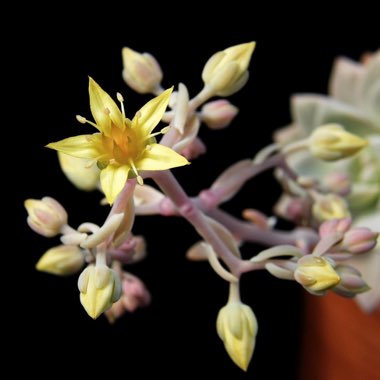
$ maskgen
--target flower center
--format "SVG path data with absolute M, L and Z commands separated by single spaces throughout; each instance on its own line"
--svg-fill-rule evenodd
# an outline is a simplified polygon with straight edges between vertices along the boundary
M 135 131 L 128 127 L 125 128 L 124 131 L 116 127 L 112 127 L 112 151 L 111 155 L 117 163 L 122 164 L 130 164 L 131 161 L 135 161 L 144 149 L 146 144 L 142 141 L 138 141 Z

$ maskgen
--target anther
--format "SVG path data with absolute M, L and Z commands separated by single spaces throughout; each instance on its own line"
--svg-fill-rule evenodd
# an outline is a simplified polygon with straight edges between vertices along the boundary
M 122 103 L 123 101 L 124 103 L 124 99 L 122 95 L 120 94 L 122 93 L 117 92 L 117 97 L 118 101 Z
M 77 121 L 83 124 L 86 124 L 87 120 L 85 117 L 78 115 L 76 115 L 76 117 Z

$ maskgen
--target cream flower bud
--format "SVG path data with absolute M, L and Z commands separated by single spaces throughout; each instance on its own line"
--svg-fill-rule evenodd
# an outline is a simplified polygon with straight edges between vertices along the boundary
M 35 232 L 46 237 L 53 237 L 60 233 L 61 228 L 67 223 L 67 219 L 68 217 L 66 212 L 62 205 L 54 199 L 50 197 L 45 197 L 40 200 L 29 199 L 24 202 L 24 205 L 28 213 L 27 223 Z
M 201 118 L 204 123 L 211 129 L 215 130 L 224 128 L 228 126 L 238 113 L 239 109 L 233 105 L 228 101 L 224 99 L 218 99 L 220 100 L 212 101 L 207 103 L 202 107 L 201 114 Z
M 340 277 L 328 260 L 324 258 L 311 255 L 307 255 L 298 260 L 297 267 L 294 273 L 295 278 L 305 289 L 314 294 L 323 294 L 327 290 L 340 283 Z
M 126 47 L 122 49 L 123 67 L 124 67 L 122 75 L 127 85 L 137 92 L 142 94 L 149 93 L 154 93 L 159 87 L 163 77 L 162 71 L 158 63 L 154 57 L 147 53 L 139 53 L 129 48 Z
M 113 303 L 119 299 L 121 294 L 121 283 L 119 278 L 116 273 L 105 265 L 96 265 L 91 264 L 82 272 L 78 280 L 78 287 L 80 291 L 80 300 L 82 305 L 90 317 L 94 319 L 98 318 L 102 313 L 111 307 Z
M 36 269 L 40 271 L 61 276 L 71 275 L 79 271 L 83 266 L 85 262 L 84 256 L 82 252 L 78 246 L 61 245 L 56 247 L 49 249 L 39 260 L 36 265 Z
M 312 154 L 318 158 L 327 161 L 333 161 L 342 159 L 353 155 L 359 151 L 367 145 L 367 141 L 355 135 L 345 131 L 343 127 L 337 124 L 326 124 L 315 129 L 309 139 L 309 147 Z
M 220 310 L 217 319 L 217 333 L 224 343 L 225 348 L 233 362 L 246 372 L 250 361 L 254 350 L 258 326 L 256 318 L 252 310 L 249 306 L 244 304 L 239 301 L 230 301 Z
M 236 45 L 216 53 L 209 59 L 204 67 L 202 74 L 202 78 L 206 86 L 211 88 L 215 95 L 222 96 L 228 96 L 240 90 L 244 86 L 248 79 L 248 66 L 255 46 L 255 42 L 252 42 L 243 44 Z
M 313 216 L 320 221 L 324 221 L 334 219 L 338 219 L 350 217 L 350 213 L 346 201 L 342 198 L 334 194 L 328 194 L 318 198 L 314 203 L 312 209 Z
M 58 156 L 59 162 L 61 169 L 67 178 L 78 188 L 85 191 L 90 191 L 94 190 L 98 187 L 100 171 L 96 164 L 95 164 L 89 160 L 75 157 L 65 154 L 61 152 L 58 152 Z

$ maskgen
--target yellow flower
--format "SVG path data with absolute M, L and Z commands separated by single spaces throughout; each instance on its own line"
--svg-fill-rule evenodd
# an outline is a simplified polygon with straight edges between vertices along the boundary
M 160 121 L 169 101 L 172 89 L 167 90 L 147 103 L 137 112 L 132 120 L 125 117 L 122 95 L 118 94 L 118 99 L 121 103 L 121 111 L 112 99 L 91 77 L 89 84 L 90 105 L 91 111 L 96 123 L 89 122 L 84 117 L 76 116 L 79 122 L 92 124 L 100 132 L 89 135 L 83 135 L 67 138 L 58 142 L 47 144 L 48 147 L 72 156 L 92 160 L 101 169 L 100 182 L 108 202 L 112 204 L 124 186 L 127 179 L 137 177 L 138 182 L 142 185 L 142 179 L 138 171 L 151 170 L 164 170 L 188 164 L 186 159 L 168 147 L 158 144 L 154 136 L 163 132 L 152 133 L 152 131 Z
M 215 95 L 224 96 L 228 96 L 240 90 L 246 83 L 249 77 L 248 66 L 255 47 L 255 42 L 251 42 L 233 46 L 216 53 L 209 59 L 204 67 L 202 74 L 202 78 L 206 86 L 211 88 Z
M 252 310 L 249 306 L 244 304 L 239 301 L 229 301 L 219 312 L 217 319 L 217 333 L 224 343 L 225 348 L 233 362 L 246 372 L 250 361 L 253 354 L 258 327 L 256 318 Z
M 75 246 L 61 245 L 50 249 L 41 257 L 36 265 L 36 269 L 40 271 L 62 276 L 70 275 L 75 273 L 81 269 L 85 262 L 84 256 L 79 247 Z
M 348 132 L 341 126 L 337 124 L 326 124 L 315 129 L 310 136 L 309 143 L 311 153 L 316 157 L 326 161 L 333 161 L 338 160 L 352 156 L 363 148 L 368 144 L 367 141 L 358 136 Z
M 298 260 L 297 268 L 294 274 L 295 279 L 307 290 L 314 294 L 324 294 L 325 291 L 339 284 L 340 281 L 340 277 L 328 260 L 322 257 L 318 257 L 310 255 L 307 255 Z

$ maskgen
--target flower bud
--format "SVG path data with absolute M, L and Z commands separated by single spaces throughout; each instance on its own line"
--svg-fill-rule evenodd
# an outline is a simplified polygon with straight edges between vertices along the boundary
M 256 318 L 252 310 L 249 306 L 237 301 L 233 301 L 226 304 L 219 312 L 217 319 L 217 333 L 224 343 L 225 348 L 233 362 L 246 372 L 250 361 L 253 354 L 258 327 Z
M 373 249 L 376 245 L 379 234 L 370 230 L 369 228 L 363 227 L 355 227 L 346 232 L 342 241 L 337 248 L 343 248 L 344 250 L 354 254 L 358 254 L 367 252 Z
M 228 126 L 235 117 L 240 110 L 228 101 L 224 99 L 219 100 L 213 101 L 205 104 L 202 108 L 201 113 L 201 118 L 204 123 L 211 129 L 215 130 L 222 129 Z
M 326 124 L 315 129 L 309 139 L 309 147 L 312 154 L 321 160 L 330 161 L 338 160 L 352 156 L 367 145 L 367 141 L 355 135 L 345 131 L 343 127 L 337 124 Z
M 61 276 L 71 275 L 79 271 L 83 266 L 85 262 L 84 256 L 82 252 L 78 246 L 61 245 L 56 247 L 49 249 L 39 260 L 36 265 L 36 269 L 40 271 Z
M 59 162 L 61 169 L 70 182 L 74 184 L 78 189 L 86 191 L 91 191 L 96 189 L 98 185 L 100 172 L 99 168 L 95 164 L 91 164 L 91 161 L 86 159 L 74 157 L 63 153 L 58 151 L 58 156 Z
M 122 49 L 123 65 L 123 78 L 127 85 L 137 92 L 143 94 L 156 92 L 159 87 L 163 77 L 162 71 L 156 59 L 150 53 L 139 53 L 129 48 L 126 47 Z
M 353 297 L 358 294 L 368 291 L 370 289 L 367 283 L 363 280 L 360 272 L 353 267 L 341 265 L 336 267 L 336 271 L 339 275 L 341 279 L 339 284 L 333 288 L 333 291 L 342 296 L 347 297 Z
M 328 192 L 332 192 L 342 196 L 344 196 L 348 195 L 351 189 L 351 185 L 350 178 L 346 173 L 334 172 L 333 173 L 327 174 L 322 180 L 322 186 L 324 190 Z
M 275 214 L 287 220 L 292 221 L 298 224 L 309 217 L 310 211 L 310 205 L 307 199 L 301 197 L 291 196 L 285 193 L 283 193 L 277 202 L 274 207 Z
M 185 158 L 189 160 L 193 160 L 206 153 L 207 149 L 205 144 L 203 142 L 199 137 L 195 137 L 185 148 L 181 150 L 180 154 L 184 156 Z
M 334 219 L 338 219 L 350 217 L 350 213 L 346 202 L 343 198 L 334 194 L 328 194 L 318 198 L 314 203 L 312 207 L 312 211 L 313 215 L 316 219 L 320 221 L 324 221 Z
M 248 79 L 248 66 L 255 46 L 255 42 L 252 42 L 243 44 L 236 45 L 216 53 L 209 59 L 204 67 L 202 74 L 202 78 L 206 86 L 211 88 L 215 95 L 222 96 L 228 96 L 240 90 L 244 86 Z
M 298 260 L 297 267 L 294 273 L 295 279 L 308 291 L 314 294 L 319 295 L 324 294 L 325 291 L 340 283 L 340 277 L 327 259 L 311 255 L 307 255 Z
M 29 199 L 24 202 L 24 205 L 28 213 L 27 222 L 31 229 L 37 233 L 46 237 L 53 237 L 60 233 L 61 228 L 67 223 L 67 219 L 68 217 L 66 212 L 62 205 L 54 199 L 50 197 L 45 197 L 40 200 Z
M 342 219 L 336 219 L 328 220 L 322 223 L 319 228 L 319 234 L 321 238 L 338 233 L 344 233 L 348 231 L 350 229 L 352 221 L 351 218 L 344 218 Z
M 138 277 L 134 276 L 129 273 L 123 272 L 122 275 L 122 280 L 121 284 L 122 288 L 122 293 L 120 299 L 112 305 L 112 307 L 105 312 L 106 317 L 110 323 L 114 323 L 116 319 L 120 318 L 126 312 L 134 312 L 137 308 L 142 307 L 149 305 L 151 298 L 150 294 L 145 285 Z
M 94 319 L 98 318 L 102 313 L 111 307 L 111 305 L 119 299 L 121 294 L 121 285 L 120 280 L 116 273 L 105 265 L 96 265 L 91 264 L 82 272 L 78 280 L 78 287 L 80 291 L 80 300 L 82 305 L 90 317 Z

